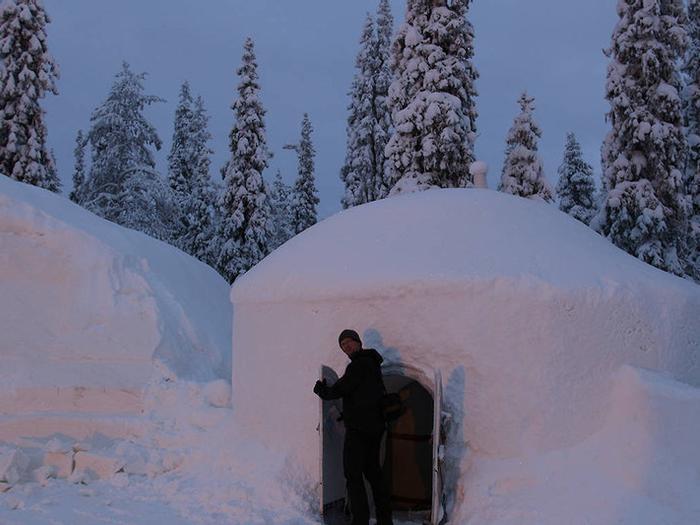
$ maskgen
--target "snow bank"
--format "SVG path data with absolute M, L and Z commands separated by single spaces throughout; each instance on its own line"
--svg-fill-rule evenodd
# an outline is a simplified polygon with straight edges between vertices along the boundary
M 562 523 L 595 524 L 650 525 L 664 524 L 691 525 L 700 522 L 700 476 L 700 450 L 696 444 L 700 432 L 700 389 L 674 381 L 662 375 L 624 366 L 616 375 L 613 393 L 604 427 L 580 444 L 543 455 L 535 455 L 515 460 L 496 461 L 472 456 L 465 459 L 462 470 L 475 473 L 458 503 L 453 522 L 484 525 L 558 525 Z
M 314 482 L 299 478 L 284 456 L 236 435 L 231 406 L 231 309 L 228 284 L 211 269 L 168 245 L 102 220 L 57 195 L 0 177 L 0 355 L 0 441 L 14 442 L 0 447 L 0 522 L 30 524 L 51 521 L 80 525 L 105 519 L 130 525 L 152 523 L 258 523 L 295 524 L 312 523 L 310 502 Z
M 48 435 L 59 430 L 82 438 L 98 430 L 114 435 L 129 436 L 143 431 L 141 424 L 130 419 L 151 408 L 144 403 L 147 385 L 172 380 L 203 382 L 230 379 L 230 306 L 227 283 L 212 269 L 167 244 L 101 219 L 56 194 L 0 177 L 0 331 L 3 335 L 0 348 L 3 365 L 0 369 L 0 440 L 25 435 Z

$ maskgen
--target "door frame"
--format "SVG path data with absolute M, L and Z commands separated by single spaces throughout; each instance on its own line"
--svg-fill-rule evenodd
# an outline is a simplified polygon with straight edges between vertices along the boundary
M 327 428 L 327 414 L 330 410 L 329 406 L 333 405 L 337 408 L 341 400 L 335 400 L 325 401 L 319 397 L 319 418 L 317 428 L 319 439 L 319 480 L 318 484 L 319 488 L 319 511 L 322 518 L 326 515 L 327 506 L 338 501 L 344 500 L 345 496 L 345 488 L 344 475 L 342 471 L 342 445 L 344 438 L 344 429 L 343 425 L 337 425 L 332 428 Z M 337 455 L 335 467 L 340 469 L 338 478 L 333 481 L 342 484 L 343 498 L 335 498 L 330 501 L 326 501 L 326 480 L 324 474 L 326 467 L 324 462 L 325 454 L 325 445 L 326 433 L 333 431 L 332 438 L 337 446 Z M 334 369 L 327 365 L 321 365 L 319 369 L 319 380 L 325 379 L 333 382 L 337 381 L 338 376 Z
M 433 419 L 432 440 L 433 444 L 432 459 L 432 481 L 431 512 L 430 525 L 439 525 L 445 515 L 445 509 L 443 504 L 444 456 L 446 431 L 444 427 L 445 421 L 445 413 L 442 392 L 443 392 L 441 370 L 433 370 L 432 377 L 419 368 L 401 363 L 384 362 L 382 366 L 382 375 L 399 375 L 411 378 L 416 381 L 424 388 L 430 392 L 433 398 Z

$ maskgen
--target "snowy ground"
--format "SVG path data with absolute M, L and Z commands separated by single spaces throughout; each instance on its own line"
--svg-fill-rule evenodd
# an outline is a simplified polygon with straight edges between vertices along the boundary
M 282 458 L 257 444 L 240 438 L 230 424 L 230 409 L 220 409 L 218 422 L 208 419 L 210 426 L 205 428 L 201 419 L 195 424 L 181 422 L 176 428 L 164 429 L 149 440 L 141 439 L 134 443 L 102 437 L 75 442 L 64 436 L 51 441 L 35 440 L 41 447 L 21 447 L 31 463 L 19 472 L 21 479 L 0 496 L 0 524 L 43 524 L 88 525 L 103 523 L 138 525 L 143 524 L 279 524 L 300 525 L 316 523 L 310 498 L 305 498 L 298 491 L 299 484 Z M 56 474 L 39 465 L 46 450 L 57 450 L 56 441 L 71 444 L 73 449 L 86 449 L 94 457 L 79 470 L 78 453 L 73 455 L 76 468 L 68 479 L 44 478 Z M 7 458 L 17 448 L 6 445 L 0 449 L 0 479 L 7 476 Z
M 153 484 L 148 482 L 134 483 L 126 487 L 120 487 L 111 482 L 98 482 L 88 486 L 78 485 L 59 480 L 52 480 L 44 487 L 37 484 L 27 484 L 3 496 L 0 511 L 0 522 L 6 525 L 73 524 L 112 524 L 137 525 L 151 523 L 168 523 L 172 525 L 188 525 L 193 521 L 183 517 L 172 507 L 172 503 L 158 495 Z

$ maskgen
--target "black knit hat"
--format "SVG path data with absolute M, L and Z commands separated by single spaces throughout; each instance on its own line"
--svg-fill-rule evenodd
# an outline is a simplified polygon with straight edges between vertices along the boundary
M 344 329 L 340 334 L 338 340 L 339 345 L 345 339 L 351 339 L 361 344 L 362 344 L 360 337 L 356 331 L 349 329 Z

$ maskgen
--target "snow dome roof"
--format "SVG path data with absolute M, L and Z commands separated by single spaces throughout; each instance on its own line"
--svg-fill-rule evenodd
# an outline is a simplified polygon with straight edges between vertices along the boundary
M 623 252 L 589 228 L 550 205 L 489 190 L 469 189 L 447 189 L 426 191 L 377 201 L 341 212 L 317 224 L 284 244 L 236 282 L 232 289 L 233 301 L 272 302 L 294 299 L 316 299 L 400 294 L 410 290 L 451 290 L 458 284 L 474 281 L 500 280 L 519 283 L 525 286 L 540 284 L 563 288 L 601 287 L 643 283 L 675 288 L 690 288 L 688 282 L 656 269 Z

